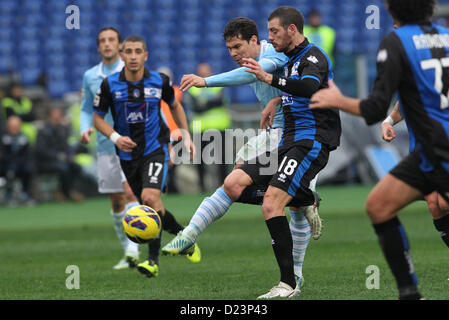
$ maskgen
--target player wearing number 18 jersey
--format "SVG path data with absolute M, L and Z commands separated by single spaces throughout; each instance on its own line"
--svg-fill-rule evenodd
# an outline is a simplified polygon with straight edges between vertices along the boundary
M 435 0 L 387 0 L 386 5 L 398 28 L 384 38 L 380 46 L 377 61 L 378 74 L 371 95 L 363 101 L 343 96 L 336 86 L 318 92 L 312 98 L 311 108 L 325 108 L 335 105 L 340 109 L 353 114 L 362 116 L 369 125 L 384 120 L 394 94 L 398 90 L 403 115 L 409 129 L 416 141 L 416 149 L 379 182 L 369 195 L 366 206 L 386 259 L 396 280 L 400 299 L 420 299 L 421 295 L 418 290 L 416 277 L 410 253 L 410 246 L 404 229 L 397 217 L 398 211 L 413 201 L 418 200 L 434 191 L 438 191 L 447 201 L 449 197 L 449 71 L 449 30 L 430 23 L 435 6 Z M 449 216 L 439 224 L 440 232 L 449 232 Z

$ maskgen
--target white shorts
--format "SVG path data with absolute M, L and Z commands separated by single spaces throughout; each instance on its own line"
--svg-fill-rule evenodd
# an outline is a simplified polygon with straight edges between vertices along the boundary
M 248 161 L 257 157 L 266 152 L 270 151 L 270 152 L 277 148 L 282 138 L 282 127 L 274 129 L 263 131 L 258 135 L 252 138 L 237 152 L 236 159 L 236 163 L 242 163 Z M 318 174 L 315 178 L 310 181 L 309 189 L 316 192 L 316 185 Z
M 277 148 L 282 137 L 282 128 L 278 128 L 274 129 L 261 131 L 259 135 L 253 137 L 237 152 L 236 159 L 236 163 L 241 163 L 243 159 L 243 161 L 248 161 L 257 157 L 269 151 L 271 151 Z
M 115 154 L 99 155 L 97 162 L 98 170 L 98 189 L 100 193 L 104 194 L 119 193 L 123 193 L 124 191 L 123 183 L 127 181 L 121 167 L 119 157 Z

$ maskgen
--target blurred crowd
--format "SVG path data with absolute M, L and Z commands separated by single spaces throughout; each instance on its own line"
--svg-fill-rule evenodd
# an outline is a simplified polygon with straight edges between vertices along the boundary
M 97 190 L 95 136 L 87 146 L 81 144 L 79 134 L 80 92 L 74 99 L 54 100 L 48 96 L 46 85 L 46 74 L 39 76 L 33 88 L 24 88 L 18 76 L 12 72 L 7 75 L 0 75 L 0 135 L 0 205 L 34 204 L 42 200 L 81 201 L 87 196 L 98 195 Z M 224 136 L 225 130 L 232 128 L 232 120 L 227 108 L 231 100 L 223 88 L 192 88 L 184 95 L 178 88 L 177 97 L 184 106 L 189 122 L 201 121 L 201 135 L 207 129 L 217 129 Z M 322 23 L 319 11 L 312 10 L 308 17 L 308 24 L 305 28 L 305 35 L 313 42 L 324 48 L 332 59 L 335 48 L 335 31 Z M 221 143 L 222 164 L 216 166 L 217 172 L 214 176 L 214 183 L 221 185 L 231 168 L 224 163 L 225 143 Z M 206 192 L 216 186 L 207 187 L 205 171 L 210 170 L 200 163 L 197 167 L 199 191 Z M 176 167 L 172 166 L 169 171 L 168 192 L 173 193 L 179 192 L 175 174 Z M 204 62 L 197 66 L 196 74 L 205 77 L 215 74 L 210 65 Z M 173 72 L 168 68 L 160 68 L 159 72 L 165 72 L 173 81 Z M 213 139 L 201 143 L 201 150 L 214 143 Z
M 94 188 L 84 186 L 95 184 L 95 179 L 84 167 L 89 164 L 89 158 L 93 159 L 90 150 L 78 143 L 76 128 L 76 111 L 80 106 L 69 106 L 62 103 L 58 105 L 44 95 L 37 99 L 32 99 L 25 94 L 24 88 L 18 80 L 10 77 L 7 85 L 0 89 L 0 203 L 8 205 L 27 204 L 31 205 L 43 199 L 55 199 L 61 201 L 80 201 L 84 199 L 86 191 Z M 48 194 L 41 194 L 43 190 L 51 189 L 45 186 L 52 183 L 57 186 Z

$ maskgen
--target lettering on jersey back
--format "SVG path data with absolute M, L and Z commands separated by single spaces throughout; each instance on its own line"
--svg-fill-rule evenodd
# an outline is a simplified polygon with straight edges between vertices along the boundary
M 449 34 L 421 34 L 419 35 L 415 35 L 412 37 L 416 48 L 417 50 L 424 49 L 445 48 L 449 48 Z

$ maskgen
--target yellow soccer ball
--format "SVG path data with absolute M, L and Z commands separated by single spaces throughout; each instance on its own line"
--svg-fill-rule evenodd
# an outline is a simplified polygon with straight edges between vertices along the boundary
M 138 243 L 145 243 L 149 241 L 158 237 L 161 230 L 162 225 L 161 220 L 157 212 L 152 208 L 144 205 L 140 205 L 132 208 L 127 211 L 122 221 L 124 231 L 127 237 L 132 241 Z

